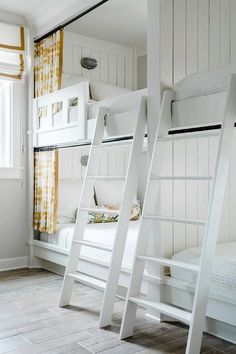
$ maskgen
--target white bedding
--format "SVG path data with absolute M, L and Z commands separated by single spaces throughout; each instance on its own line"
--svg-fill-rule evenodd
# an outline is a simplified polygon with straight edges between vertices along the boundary
M 117 227 L 117 223 L 103 223 L 99 224 L 88 224 L 86 227 L 84 239 L 95 242 L 100 243 L 106 246 L 112 246 L 114 239 L 114 233 Z M 74 224 L 58 224 L 58 228 L 56 233 L 51 235 L 43 233 L 42 232 L 40 236 L 40 240 L 45 242 L 59 246 L 61 248 L 68 250 L 70 249 L 74 228 Z M 138 231 L 139 221 L 132 221 L 129 225 L 129 229 L 127 239 L 124 255 L 122 266 L 124 268 L 131 268 L 132 262 Z M 110 259 L 110 252 L 108 252 L 88 247 L 82 247 L 81 252 L 81 256 L 88 257 L 95 260 L 104 262 L 109 263 Z
M 173 88 L 175 92 L 175 100 L 180 100 L 191 97 L 198 96 L 203 96 L 223 91 L 226 91 L 228 87 L 229 79 L 231 73 L 236 73 L 236 66 L 227 66 L 208 71 L 196 73 L 188 76 L 179 82 L 175 84 Z
M 138 103 L 141 96 L 147 96 L 147 89 L 141 89 L 143 90 L 139 90 L 130 92 L 124 94 L 109 98 L 99 101 L 94 101 L 94 100 L 89 103 L 88 110 L 88 119 L 93 119 L 97 118 L 98 108 L 102 106 L 108 107 L 111 115 L 120 114 L 130 112 L 137 108 Z
M 217 245 L 216 254 L 214 260 L 214 265 L 211 277 L 211 290 L 218 291 L 225 291 L 230 290 L 236 292 L 236 242 L 231 242 L 229 243 L 223 243 Z M 186 263 L 199 264 L 200 258 L 201 248 L 190 248 L 192 249 L 187 249 L 176 254 L 172 257 L 174 260 L 181 261 Z M 197 274 L 193 272 L 184 269 L 172 268 L 171 271 L 171 275 L 173 278 L 192 283 L 196 283 Z

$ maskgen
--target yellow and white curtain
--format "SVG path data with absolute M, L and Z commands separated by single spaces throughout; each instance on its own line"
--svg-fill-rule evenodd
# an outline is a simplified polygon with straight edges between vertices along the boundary
M 49 151 L 35 152 L 34 159 L 35 176 L 34 181 L 34 229 L 41 232 L 45 232 L 50 234 L 56 231 L 57 218 L 58 202 L 58 151 Z
M 0 78 L 14 80 L 22 80 L 25 70 L 25 31 L 23 27 L 1 23 L 0 24 Z
M 59 30 L 53 34 L 37 43 L 35 43 L 35 52 L 34 56 L 35 62 L 34 70 L 35 88 L 35 98 L 45 94 L 53 92 L 57 90 L 61 89 L 62 77 L 62 71 L 63 49 L 63 31 Z

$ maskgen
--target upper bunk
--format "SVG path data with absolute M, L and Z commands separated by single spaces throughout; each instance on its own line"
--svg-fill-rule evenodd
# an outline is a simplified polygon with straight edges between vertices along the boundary
M 36 147 L 74 142 L 89 143 L 92 137 L 97 115 L 100 107 L 104 106 L 109 109 L 109 115 L 106 120 L 106 137 L 119 138 L 123 139 L 131 136 L 134 130 L 135 114 L 138 101 L 141 96 L 147 97 L 147 89 L 137 90 L 132 90 L 104 83 L 94 80 L 89 80 L 84 77 L 77 77 L 80 83 L 64 88 L 58 92 L 40 97 L 34 100 L 34 120 L 35 124 L 34 145 Z M 169 134 L 189 133 L 197 131 L 205 131 L 215 129 L 219 129 L 223 116 L 229 75 L 236 72 L 236 68 L 231 66 L 193 74 L 185 78 L 173 86 L 173 100 L 171 103 L 171 126 L 169 130 Z M 48 114 L 44 113 L 45 109 Z

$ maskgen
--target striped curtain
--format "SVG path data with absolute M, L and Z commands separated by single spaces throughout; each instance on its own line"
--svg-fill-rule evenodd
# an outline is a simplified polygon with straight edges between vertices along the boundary
M 62 79 L 62 72 L 63 50 L 63 31 L 60 30 L 46 38 L 35 44 L 35 49 L 34 58 L 35 62 L 34 71 L 35 97 L 50 93 L 61 89 Z
M 35 173 L 34 182 L 34 214 L 33 218 L 34 224 L 34 229 L 41 232 L 45 232 L 50 234 L 56 231 L 57 218 L 58 200 L 58 151 L 53 151 L 35 152 L 34 159 L 34 169 Z

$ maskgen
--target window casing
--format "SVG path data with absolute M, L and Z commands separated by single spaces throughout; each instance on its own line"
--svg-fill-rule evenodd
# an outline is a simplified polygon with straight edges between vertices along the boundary
M 24 85 L 16 82 L 1 80 L 0 83 L 0 179 L 5 178 L 21 178 L 22 154 L 22 114 Z

